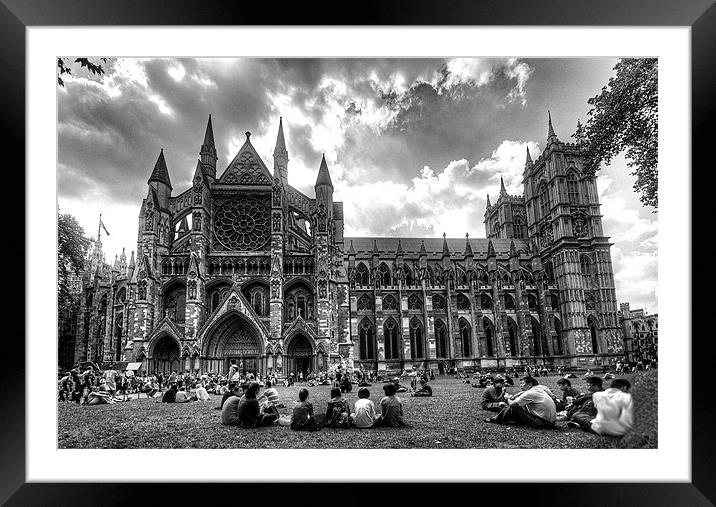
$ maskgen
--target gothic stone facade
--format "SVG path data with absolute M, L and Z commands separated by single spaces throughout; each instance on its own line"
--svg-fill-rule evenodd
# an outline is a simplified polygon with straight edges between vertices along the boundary
M 534 162 L 527 152 L 523 196 L 509 196 L 503 187 L 494 206 L 489 201 L 485 214 L 486 238 L 344 238 L 343 203 L 334 201 L 333 187 L 325 157 L 320 164 L 313 198 L 288 185 L 288 156 L 281 122 L 278 131 L 272 175 L 252 145 L 249 137 L 228 166 L 217 175 L 217 156 L 210 117 L 190 188 L 174 195 L 163 151 L 156 162 L 139 215 L 137 258 L 91 269 L 93 280 L 86 279 L 78 325 L 76 359 L 143 361 L 149 371 L 184 370 L 226 372 L 232 359 L 245 371 L 285 373 L 324 369 L 339 363 L 351 368 L 392 373 L 408 368 L 496 368 L 530 364 L 597 366 L 623 356 L 608 238 L 604 236 L 595 179 L 581 172 L 581 158 L 576 146 L 559 141 L 549 121 L 547 147 Z

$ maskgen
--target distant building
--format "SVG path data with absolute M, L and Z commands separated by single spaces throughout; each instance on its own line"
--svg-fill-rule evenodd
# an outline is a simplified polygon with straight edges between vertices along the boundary
M 149 371 L 181 370 L 227 372 L 232 360 L 244 371 L 288 373 L 324 370 L 339 363 L 351 368 L 391 375 L 404 369 L 495 368 L 540 364 L 592 367 L 613 362 L 623 357 L 623 339 L 619 325 L 609 239 L 603 233 L 596 178 L 582 170 L 582 157 L 576 145 L 559 141 L 549 120 L 547 143 L 534 162 L 528 150 L 523 177 L 524 195 L 508 196 L 504 184 L 494 205 L 488 201 L 485 216 L 486 238 L 344 237 L 344 203 L 336 201 L 326 158 L 319 163 L 313 198 L 288 185 L 288 159 L 282 123 L 278 127 L 272 175 L 246 135 L 246 141 L 223 172 L 219 172 L 210 116 L 190 187 L 174 193 L 163 151 L 158 156 L 139 212 L 137 254 L 128 264 L 124 255 L 110 267 L 101 262 L 99 235 L 81 300 L 76 359 L 141 361 Z
M 649 315 L 642 309 L 630 310 L 630 303 L 620 303 L 619 319 L 624 339 L 624 346 L 625 354 L 629 361 L 658 360 L 658 314 Z

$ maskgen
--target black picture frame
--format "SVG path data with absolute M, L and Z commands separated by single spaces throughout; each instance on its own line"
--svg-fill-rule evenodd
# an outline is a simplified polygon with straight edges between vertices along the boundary
M 6 159 L 6 184 L 29 191 L 24 184 L 25 140 L 25 87 L 26 55 L 25 28 L 34 26 L 183 25 L 380 25 L 665 26 L 691 27 L 692 129 L 693 167 L 704 167 L 699 172 L 684 168 L 663 168 L 682 171 L 698 182 L 692 186 L 692 231 L 707 231 L 713 211 L 707 208 L 714 177 L 711 141 L 707 128 L 716 116 L 715 103 L 716 7 L 713 0 L 678 1 L 674 0 L 492 0 L 477 3 L 465 0 L 439 4 L 425 0 L 382 2 L 371 0 L 356 3 L 342 16 L 335 2 L 291 3 L 280 7 L 272 2 L 205 1 L 57 0 L 1 0 L 0 5 L 0 52 L 5 75 L 0 81 L 3 112 L 0 117 L 7 146 L 12 146 L 12 161 Z M 667 374 L 662 379 L 683 384 L 684 399 L 669 401 L 671 410 L 686 410 L 690 394 L 692 413 L 692 483 L 565 483 L 500 485 L 499 491 L 509 495 L 510 504 L 526 500 L 531 505 L 715 505 L 716 483 L 712 480 L 716 454 L 713 424 L 715 400 L 709 384 L 713 375 L 714 339 L 692 321 L 692 315 L 684 315 L 683 336 L 661 338 L 688 341 L 691 332 L 692 368 L 691 384 L 677 372 Z M 24 322 L 15 318 L 16 329 L 7 332 L 4 342 L 4 393 L 11 393 L 0 412 L 0 502 L 10 505 L 85 505 L 91 503 L 130 505 L 153 494 L 161 494 L 161 503 L 187 502 L 189 485 L 177 485 L 157 491 L 160 486 L 127 484 L 25 483 L 25 404 L 43 397 L 41 393 L 23 396 L 26 365 L 24 342 L 16 337 L 25 336 Z M 708 322 L 704 287 L 708 285 L 709 256 L 715 249 L 707 242 L 692 242 L 690 262 L 699 282 L 692 285 L 692 314 L 702 316 L 699 322 Z M 25 221 L 14 219 L 5 224 L 4 231 L 14 239 L 0 245 L 0 265 L 32 267 L 25 262 Z M 16 280 L 14 290 L 2 289 L 3 307 L 12 321 L 9 310 L 24 300 L 24 281 Z M 421 491 L 430 491 L 429 483 L 414 484 L 408 497 L 424 502 Z M 295 495 L 299 485 L 291 484 L 280 493 Z M 469 496 L 489 500 L 473 485 Z M 328 489 L 313 494 L 310 501 L 322 501 Z M 230 489 L 212 487 L 212 496 Z M 688 262 L 688 245 L 684 245 L 684 262 Z M 25 209 L 23 203 L 14 205 L 15 210 Z M 24 192 L 15 192 L 22 201 Z M 242 497 L 251 493 L 242 489 Z

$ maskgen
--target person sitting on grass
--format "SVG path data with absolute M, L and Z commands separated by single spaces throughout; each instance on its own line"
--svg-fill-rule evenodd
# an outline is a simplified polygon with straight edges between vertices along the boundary
M 421 387 L 413 393 L 410 394 L 410 396 L 415 397 L 432 397 L 433 393 L 432 389 L 425 379 L 420 380 Z
M 350 376 L 348 373 L 344 373 L 341 380 L 340 385 L 340 391 L 345 393 L 346 392 L 351 392 L 352 390 L 352 384 Z
M 265 382 L 265 389 L 261 396 L 258 399 L 260 405 L 262 409 L 266 409 L 269 405 L 273 406 L 277 408 L 283 408 L 283 405 L 279 403 L 279 397 L 278 393 L 276 389 L 272 387 L 272 381 L 267 379 Z
M 330 392 L 331 398 L 328 403 L 325 419 L 325 424 L 327 427 L 338 428 L 349 428 L 351 424 L 348 404 L 342 396 L 341 389 L 333 387 Z
M 243 394 L 243 390 L 240 385 L 236 384 L 232 384 L 227 392 L 223 395 L 222 400 L 220 406 L 214 408 L 218 410 L 222 410 L 224 405 L 227 400 L 233 396 L 240 398 Z
M 593 394 L 599 392 L 603 391 L 602 384 L 602 379 L 596 376 L 592 376 L 587 379 L 587 392 L 575 399 L 571 407 L 567 411 L 567 425 L 571 427 L 581 428 L 587 431 L 591 431 L 591 420 L 596 417 L 597 411 L 593 401 Z
M 376 415 L 375 406 L 372 400 L 369 399 L 370 393 L 368 389 L 363 387 L 358 390 L 358 399 L 355 403 L 354 408 L 354 412 L 350 414 L 351 421 L 357 428 L 362 429 L 372 428 L 376 419 Z
M 196 401 L 196 397 L 191 395 L 186 391 L 186 387 L 183 385 L 176 394 L 174 403 L 184 403 L 194 401 Z
M 567 409 L 575 399 L 582 395 L 571 385 L 570 379 L 562 378 L 557 381 L 557 385 L 562 392 L 562 397 L 560 401 L 560 399 L 556 400 L 556 407 L 557 411 L 563 411 Z
M 115 403 L 113 396 L 109 392 L 108 388 L 104 385 L 92 388 L 88 395 L 86 405 L 113 404 Z
M 587 379 L 590 377 L 594 376 L 594 374 L 591 369 L 588 369 L 586 373 L 584 374 L 582 378 L 586 380 Z
M 239 425 L 240 423 L 238 408 L 241 401 L 241 395 L 242 391 L 240 386 L 236 385 L 228 398 L 223 402 L 221 409 L 221 421 L 223 425 Z
M 540 385 L 534 377 L 525 377 L 519 382 L 523 391 L 515 396 L 507 399 L 507 405 L 496 416 L 486 419 L 485 422 L 504 424 L 514 424 L 537 428 L 553 428 L 556 418 L 556 407 L 550 392 Z
M 159 387 L 156 381 L 157 380 L 149 379 L 142 385 L 141 392 L 145 393 L 149 397 L 153 398 L 157 393 L 159 391 Z
M 385 396 L 381 400 L 380 404 L 381 408 L 381 414 L 376 418 L 374 426 L 377 427 L 383 426 L 392 427 L 406 426 L 403 416 L 404 416 L 402 402 L 400 398 L 396 396 L 397 389 L 395 383 L 388 383 L 383 386 Z
M 280 417 L 277 408 L 270 404 L 262 410 L 257 399 L 257 394 L 260 388 L 259 382 L 251 382 L 244 394 L 240 399 L 237 407 L 238 423 L 242 428 L 249 428 L 270 426 Z
M 508 406 L 506 397 L 505 382 L 502 376 L 497 376 L 494 380 L 493 385 L 483 391 L 481 402 L 480 404 L 483 410 L 494 412 L 499 412 L 504 408 Z
M 597 415 L 591 422 L 590 427 L 591 431 L 600 435 L 622 436 L 633 427 L 633 401 L 630 392 L 631 385 L 628 380 L 619 378 L 612 381 L 609 388 L 605 391 L 595 392 L 592 397 L 595 406 L 597 410 Z
M 302 431 L 315 431 L 321 429 L 324 421 L 324 414 L 318 414 L 314 415 L 314 411 L 312 403 L 308 401 L 309 392 L 305 387 L 299 390 L 299 400 L 294 408 L 290 425 L 291 429 Z
M 197 387 L 195 391 L 195 395 L 198 401 L 209 401 L 211 398 L 206 387 L 205 386 L 204 382 L 201 382 L 199 386 Z
M 177 394 L 178 391 L 176 383 L 172 383 L 167 391 L 163 394 L 162 399 L 162 403 L 175 403 Z

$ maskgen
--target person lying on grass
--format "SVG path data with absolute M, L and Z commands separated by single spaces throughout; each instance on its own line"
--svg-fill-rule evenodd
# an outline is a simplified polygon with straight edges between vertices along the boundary
M 596 376 L 587 377 L 587 392 L 575 399 L 572 405 L 567 411 L 567 425 L 571 427 L 580 427 L 586 431 L 589 431 L 591 427 L 591 421 L 598 413 L 593 401 L 593 394 L 604 390 L 602 387 L 602 379 Z
M 433 393 L 432 389 L 425 379 L 420 380 L 421 387 L 413 393 L 410 394 L 410 396 L 415 397 L 432 397 Z
M 274 405 L 270 404 L 262 410 L 257 399 L 257 393 L 260 387 L 259 383 L 253 381 L 248 387 L 243 396 L 240 400 L 237 409 L 239 425 L 243 428 L 249 428 L 270 426 L 280 417 L 277 409 Z
M 493 385 L 484 390 L 482 396 L 480 404 L 483 410 L 494 412 L 499 412 L 504 408 L 508 406 L 506 397 L 505 382 L 504 378 L 502 376 L 498 376 L 493 380 Z
M 315 431 L 320 429 L 323 425 L 325 414 L 318 414 L 314 415 L 314 411 L 312 403 L 308 401 L 309 393 L 305 387 L 299 390 L 299 400 L 294 408 L 290 426 L 292 430 Z
M 369 399 L 370 393 L 367 388 L 362 387 L 358 391 L 358 399 L 355 403 L 354 408 L 354 412 L 350 414 L 351 422 L 358 428 L 363 429 L 372 428 L 376 419 L 376 415 L 375 406 L 372 400 Z
M 537 428 L 553 428 L 556 418 L 556 408 L 551 392 L 543 386 L 533 377 L 523 377 L 520 382 L 523 391 L 513 397 L 507 398 L 507 404 L 496 416 L 485 419 L 486 422 L 504 424 L 514 424 Z
M 388 383 L 383 386 L 385 394 L 380 403 L 381 409 L 381 414 L 376 419 L 374 426 L 377 427 L 383 426 L 392 427 L 407 426 L 403 418 L 404 417 L 402 402 L 400 398 L 396 396 L 396 386 L 392 383 Z

